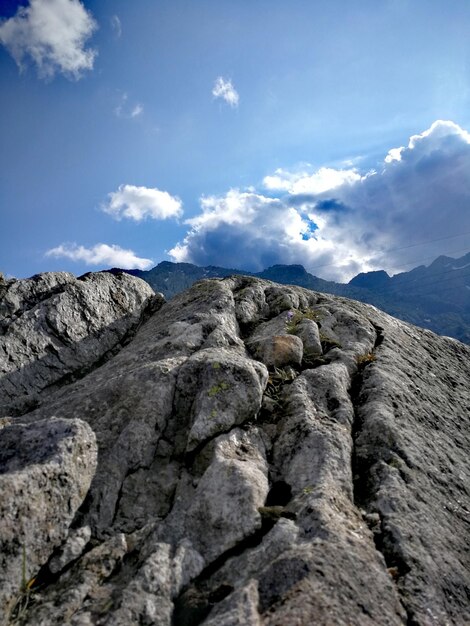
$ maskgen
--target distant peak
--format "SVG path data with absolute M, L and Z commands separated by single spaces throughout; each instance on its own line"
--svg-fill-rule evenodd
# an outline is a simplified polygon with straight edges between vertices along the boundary
M 300 274 L 307 274 L 307 272 L 303 265 L 297 264 L 283 265 L 285 264 L 277 264 L 271 266 L 262 272 L 281 271 L 285 273 Z
M 451 257 L 443 255 L 442 255 L 437 258 L 431 263 L 430 267 L 433 267 L 445 265 L 456 261 L 458 259 L 455 259 Z
M 383 270 L 378 270 L 364 273 L 360 273 L 352 279 L 347 283 L 352 286 L 367 288 L 371 288 L 380 287 L 386 285 L 391 279 L 387 272 Z

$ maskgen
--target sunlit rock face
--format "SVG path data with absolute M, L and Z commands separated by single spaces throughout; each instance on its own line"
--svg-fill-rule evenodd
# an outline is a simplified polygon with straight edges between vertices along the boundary
M 373 307 L 349 300 L 242 276 L 202 281 L 166 303 L 136 277 L 90 275 L 80 284 L 69 274 L 36 276 L 34 290 L 28 281 L 16 281 L 2 291 L 2 353 L 3 414 L 0 435 L 0 480 L 2 499 L 0 599 L 5 620 L 24 624 L 205 625 L 432 625 L 469 623 L 470 567 L 469 550 L 470 473 L 468 466 L 470 399 L 470 347 L 398 321 Z

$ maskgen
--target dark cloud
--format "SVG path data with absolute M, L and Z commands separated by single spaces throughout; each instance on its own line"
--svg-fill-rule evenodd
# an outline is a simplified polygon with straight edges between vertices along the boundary
M 392 149 L 376 171 L 360 174 L 355 170 L 333 171 L 324 167 L 313 174 L 297 175 L 279 169 L 269 180 L 270 197 L 253 192 L 230 191 L 225 196 L 204 198 L 202 214 L 188 221 L 191 227 L 185 239 L 169 253 L 177 260 L 206 264 L 215 264 L 257 270 L 276 263 L 300 263 L 325 278 L 347 280 L 357 272 L 383 268 L 392 273 L 403 270 L 406 263 L 419 265 L 424 259 L 461 252 L 465 245 L 470 249 L 470 134 L 451 122 L 436 121 L 429 130 L 410 138 L 408 146 Z M 276 185 L 283 194 L 278 198 L 271 197 Z M 309 187 L 325 190 L 320 193 L 309 193 Z

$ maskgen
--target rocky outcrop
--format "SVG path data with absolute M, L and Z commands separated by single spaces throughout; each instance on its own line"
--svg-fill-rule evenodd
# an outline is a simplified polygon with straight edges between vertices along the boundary
M 0 299 L 0 416 L 22 413 L 35 406 L 41 393 L 78 378 L 102 361 L 114 351 L 140 323 L 144 311 L 151 305 L 155 308 L 163 302 L 163 298 L 156 298 L 152 290 L 145 282 L 125 274 L 88 274 L 78 279 L 67 273 L 44 273 L 22 281 L 12 280 L 4 284 Z
M 16 415 L 3 420 L 0 468 L 19 518 L 32 520 L 2 540 L 16 544 L 11 563 L 4 560 L 0 583 L 7 622 L 49 626 L 54 624 L 163 625 L 414 625 L 466 624 L 470 622 L 469 526 L 470 498 L 468 461 L 470 401 L 470 348 L 398 321 L 368 305 L 248 277 L 203 281 L 158 308 L 126 341 L 118 340 L 106 360 L 84 352 L 79 375 L 36 393 L 35 406 L 16 404 Z M 55 308 L 49 295 L 35 298 L 36 319 L 42 319 Z M 131 294 L 141 289 L 140 280 L 127 277 Z M 77 291 L 67 305 L 73 311 L 82 304 Z M 10 311 L 3 337 L 18 323 Z M 25 351 L 30 368 L 38 361 L 33 352 Z M 93 455 L 94 438 L 99 451 L 97 466 Z M 39 457 L 40 440 L 50 442 Z M 59 276 L 48 280 L 69 283 Z

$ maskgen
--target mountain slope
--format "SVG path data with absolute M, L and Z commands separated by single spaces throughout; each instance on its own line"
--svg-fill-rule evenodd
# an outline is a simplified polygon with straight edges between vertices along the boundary
M 144 299 L 132 308 L 132 316 L 142 319 L 101 363 L 90 353 L 89 369 L 36 395 L 35 409 L 26 404 L 13 418 L 4 407 L 0 445 L 0 507 L 0 602 L 4 612 L 25 625 L 91 624 L 184 626 L 347 624 L 352 626 L 466 624 L 470 622 L 469 493 L 470 347 L 409 325 L 362 303 L 249 277 L 202 281 L 165 304 L 158 298 L 150 314 L 141 281 L 127 277 Z M 57 293 L 32 294 L 22 280 L 6 287 L 15 290 L 17 302 L 27 297 L 29 305 L 5 316 L 0 345 L 8 353 L 8 344 L 23 335 L 27 364 L 13 383 L 36 394 L 35 362 L 47 356 L 47 348 L 28 343 L 28 326 L 18 322 L 25 315 L 41 321 L 52 311 L 51 300 L 68 287 L 57 285 Z M 73 335 L 74 315 L 84 316 L 89 309 L 77 290 L 51 340 L 58 342 L 58 362 L 66 351 L 82 353 L 83 337 Z M 128 314 L 108 304 L 113 325 Z M 108 340 L 106 326 L 93 332 L 94 341 Z M 88 275 L 88 289 L 100 286 L 100 275 Z
M 444 256 L 438 257 L 429 267 L 421 266 L 407 272 L 384 278 L 383 273 L 379 284 L 377 281 L 377 273 L 361 274 L 350 281 L 349 285 L 367 289 L 373 293 L 378 305 L 388 312 L 400 318 L 430 329 L 441 334 L 452 336 L 470 344 L 470 253 L 458 259 Z

